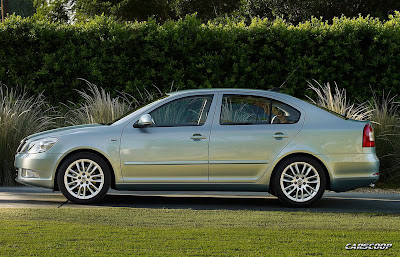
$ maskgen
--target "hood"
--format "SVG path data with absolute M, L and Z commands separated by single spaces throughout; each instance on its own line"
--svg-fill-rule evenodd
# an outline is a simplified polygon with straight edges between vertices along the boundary
M 95 124 L 86 124 L 82 125 L 72 126 L 67 127 L 59 128 L 45 131 L 34 134 L 31 135 L 26 138 L 27 140 L 29 139 L 36 138 L 49 137 L 62 135 L 83 131 L 87 129 L 87 128 L 100 127 L 104 127 L 107 125 Z

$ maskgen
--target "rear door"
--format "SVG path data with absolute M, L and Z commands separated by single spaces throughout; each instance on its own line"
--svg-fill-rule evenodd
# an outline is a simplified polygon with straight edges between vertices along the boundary
M 218 183 L 241 182 L 255 182 L 261 178 L 271 162 L 301 129 L 301 112 L 288 104 L 270 98 L 266 96 L 254 95 L 250 94 L 220 93 L 213 123 L 209 149 L 209 181 Z

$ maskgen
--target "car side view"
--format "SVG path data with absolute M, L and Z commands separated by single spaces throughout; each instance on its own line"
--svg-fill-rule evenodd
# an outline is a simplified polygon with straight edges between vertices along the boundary
M 370 122 L 351 120 L 291 96 L 273 91 L 238 89 L 201 89 L 173 92 L 109 124 L 95 124 L 66 127 L 34 134 L 22 140 L 15 157 L 18 183 L 60 190 L 68 200 L 80 204 L 91 204 L 100 201 L 110 188 L 118 190 L 152 190 L 265 191 L 277 196 L 282 203 L 294 207 L 306 207 L 318 201 L 326 190 L 341 192 L 369 185 L 379 179 L 379 161 L 376 155 L 373 131 Z

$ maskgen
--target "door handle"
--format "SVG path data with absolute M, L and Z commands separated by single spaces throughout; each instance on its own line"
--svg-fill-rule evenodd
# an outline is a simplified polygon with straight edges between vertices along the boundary
M 288 138 L 288 135 L 280 132 L 276 133 L 271 137 L 279 139 L 282 138 Z
M 207 137 L 202 135 L 198 133 L 194 134 L 190 137 L 192 140 L 197 140 L 206 139 Z

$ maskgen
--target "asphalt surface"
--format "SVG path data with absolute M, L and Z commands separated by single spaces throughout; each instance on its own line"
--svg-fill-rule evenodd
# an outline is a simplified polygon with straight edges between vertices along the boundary
M 73 204 L 69 201 L 59 192 L 52 192 L 52 190 L 32 187 L 18 187 L 12 188 L 0 187 L 0 208 L 91 208 L 105 207 L 116 208 L 120 207 L 135 208 L 156 208 L 179 209 L 214 210 L 246 210 L 279 211 L 291 212 L 296 211 L 348 213 L 356 212 L 369 213 L 389 213 L 400 214 L 400 193 L 373 193 L 351 192 L 344 193 L 326 192 L 321 200 L 310 208 L 303 209 L 289 208 L 282 205 L 276 197 L 263 192 L 203 192 L 187 191 L 181 192 L 151 191 L 136 191 L 132 192 L 111 190 L 101 203 L 89 206 Z

